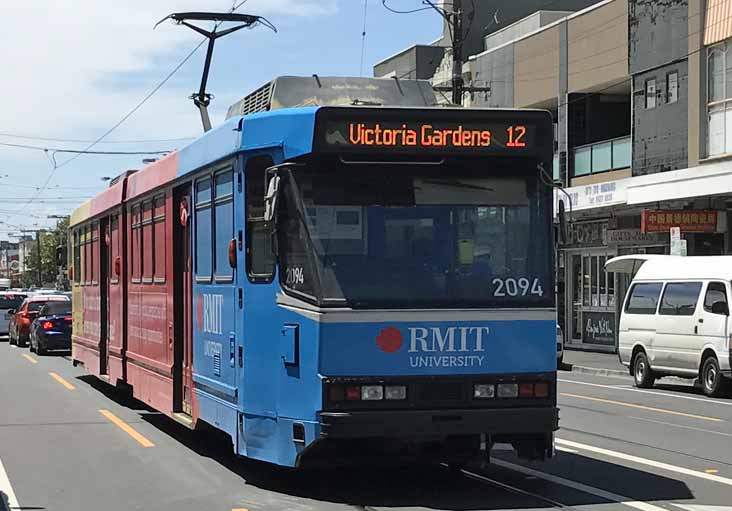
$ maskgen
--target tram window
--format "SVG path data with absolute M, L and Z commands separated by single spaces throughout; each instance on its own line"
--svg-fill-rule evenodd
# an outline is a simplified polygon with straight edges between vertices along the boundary
M 79 229 L 75 229 L 73 233 L 73 277 L 75 283 L 79 284 L 81 280 L 81 257 L 80 236 Z
M 139 283 L 141 276 L 141 266 L 140 255 L 141 243 L 140 206 L 139 204 L 132 207 L 132 245 L 130 253 L 131 267 L 131 278 L 133 283 Z
M 91 234 L 91 228 L 87 225 L 84 230 L 85 234 L 84 246 L 85 260 L 84 265 L 85 269 L 84 274 L 84 279 L 85 285 L 91 285 L 92 281 L 92 257 Z
M 166 248 L 165 225 L 165 195 L 159 195 L 154 200 L 153 216 L 154 255 L 153 253 L 154 263 L 154 281 L 160 283 L 165 282 L 166 276 Z
M 97 285 L 99 280 L 99 256 L 100 252 L 99 250 L 100 246 L 99 241 L 99 225 L 97 221 L 92 224 L 91 252 L 92 256 L 91 263 L 91 281 L 92 285 Z
M 212 273 L 212 243 L 213 241 L 211 232 L 212 224 L 211 199 L 211 182 L 210 175 L 197 181 L 196 184 L 195 224 L 196 260 L 195 264 L 196 270 L 196 279 L 199 281 L 209 281 Z
M 155 248 L 153 240 L 152 201 L 147 201 L 143 203 L 142 224 L 142 277 L 144 282 L 148 283 L 152 282 L 154 269 L 153 262 L 153 255 Z
M 245 170 L 247 223 L 246 230 L 246 262 L 249 279 L 253 282 L 270 282 L 274 276 L 275 260 L 271 243 L 271 225 L 264 221 L 264 204 L 266 169 L 274 165 L 272 158 L 267 155 L 248 158 Z
M 217 173 L 214 178 L 215 186 L 214 226 L 215 230 L 215 276 L 217 281 L 230 281 L 233 277 L 233 270 L 230 265 L 228 255 L 229 242 L 234 236 L 234 222 L 233 183 L 233 171 L 230 169 L 223 172 Z
M 115 270 L 115 262 L 119 254 L 119 223 L 117 213 L 115 213 L 111 216 L 110 225 L 110 244 L 109 251 L 110 255 L 109 259 L 111 263 L 108 269 L 111 283 L 115 284 L 119 282 L 119 277 Z

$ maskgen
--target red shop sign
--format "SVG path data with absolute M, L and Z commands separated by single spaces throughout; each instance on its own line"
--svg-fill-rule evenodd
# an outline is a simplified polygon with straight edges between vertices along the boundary
M 716 231 L 717 223 L 717 211 L 709 210 L 661 210 L 657 211 L 649 210 L 643 210 L 641 218 L 641 233 L 664 232 L 668 232 L 671 227 L 679 227 L 682 232 L 689 232 L 712 233 Z

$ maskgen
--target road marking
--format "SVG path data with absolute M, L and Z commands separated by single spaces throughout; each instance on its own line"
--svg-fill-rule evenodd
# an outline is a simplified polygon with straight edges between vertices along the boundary
M 714 422 L 724 422 L 723 419 L 684 413 L 671 410 L 651 407 L 618 401 L 604 399 L 568 393 L 560 393 L 561 396 L 569 397 L 622 406 L 656 412 L 663 413 L 690 418 Z
M 232 511 L 249 511 L 248 509 L 244 508 L 236 508 L 232 509 Z
M 558 379 L 559 382 L 604 388 L 649 394 L 676 398 L 703 402 L 706 403 L 711 403 L 728 406 L 732 406 L 732 403 L 717 399 L 709 398 L 704 398 L 688 396 L 658 391 L 638 389 L 624 386 L 614 385 L 608 385 L 585 382 L 581 382 L 572 380 Z
M 691 476 L 730 486 L 732 486 L 732 479 L 727 478 L 690 469 L 648 459 L 619 452 L 580 443 L 561 439 L 556 439 L 556 443 L 566 447 L 574 448 L 579 450 L 592 452 L 606 456 L 660 469 L 675 473 Z
M 670 504 L 686 511 L 732 511 L 732 506 L 724 506 L 702 505 L 685 505 L 674 503 Z
M 716 469 L 706 469 L 704 472 L 708 474 L 717 474 L 719 471 Z
M 34 364 L 37 364 L 38 362 L 36 359 L 31 356 L 27 354 L 22 354 L 22 356 L 28 360 L 30 362 Z
M 5 494 L 4 498 L 1 498 L 0 502 L 7 510 L 21 509 L 15 494 L 6 471 L 1 460 L 0 461 L 0 493 Z
M 63 386 L 69 390 L 74 390 L 75 386 L 70 383 L 62 377 L 56 373 L 54 372 L 49 372 L 48 374 Z
M 732 434 L 707 429 L 681 425 L 650 419 L 632 416 L 629 417 L 637 420 L 649 422 L 659 424 L 666 425 L 679 428 L 684 429 L 692 430 L 705 433 L 720 435 L 721 436 L 732 437 Z
M 108 410 L 103 409 L 98 411 L 105 417 L 129 435 L 144 447 L 154 447 L 154 444 L 148 439 L 133 428 L 121 419 Z
M 576 454 L 574 453 L 578 453 L 578 451 L 571 449 L 560 447 L 555 447 L 555 450 L 562 452 L 571 453 Z
M 491 459 L 492 464 L 554 483 L 581 491 L 581 492 L 599 497 L 611 502 L 619 503 L 636 509 L 640 511 L 665 511 L 664 508 L 660 507 L 640 501 L 632 500 L 631 498 L 614 493 L 557 476 L 535 470 L 498 459 Z

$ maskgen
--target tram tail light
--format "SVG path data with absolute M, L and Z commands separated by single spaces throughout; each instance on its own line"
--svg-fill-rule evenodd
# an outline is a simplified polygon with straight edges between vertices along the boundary
M 357 401 L 361 399 L 361 388 L 357 386 L 351 386 L 346 388 L 345 396 L 347 401 Z
M 376 401 L 384 399 L 384 387 L 380 385 L 365 385 L 361 387 L 361 399 L 364 401 Z
M 397 386 L 385 386 L 385 400 L 405 400 L 407 396 L 407 387 L 402 385 Z
M 473 398 L 480 399 L 486 399 L 495 397 L 495 385 L 491 384 L 475 384 L 473 387 Z
M 500 398 L 517 398 L 519 394 L 519 384 L 515 383 L 499 383 L 497 386 L 497 396 Z
M 539 398 L 547 398 L 549 395 L 549 385 L 546 383 L 536 383 L 534 386 L 534 397 Z

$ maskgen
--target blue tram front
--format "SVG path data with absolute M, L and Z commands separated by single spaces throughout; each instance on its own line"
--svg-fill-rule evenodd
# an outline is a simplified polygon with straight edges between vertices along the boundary
M 352 463 L 371 458 L 419 459 L 463 463 L 483 454 L 496 442 L 512 443 L 521 458 L 542 459 L 553 454 L 553 432 L 557 429 L 555 331 L 551 185 L 542 169 L 551 167 L 553 141 L 552 120 L 547 112 L 419 108 L 310 107 L 278 110 L 233 119 L 181 152 L 181 165 L 219 151 L 228 153 L 205 174 L 193 172 L 194 274 L 194 390 L 200 418 L 229 433 L 238 454 L 289 466 L 335 460 Z M 227 279 L 216 280 L 216 267 L 226 265 L 227 254 L 236 268 Z M 216 165 L 230 169 L 232 178 L 217 180 Z M 233 225 L 218 233 L 219 218 L 233 218 Z M 230 253 L 208 250 L 211 244 L 228 246 Z

